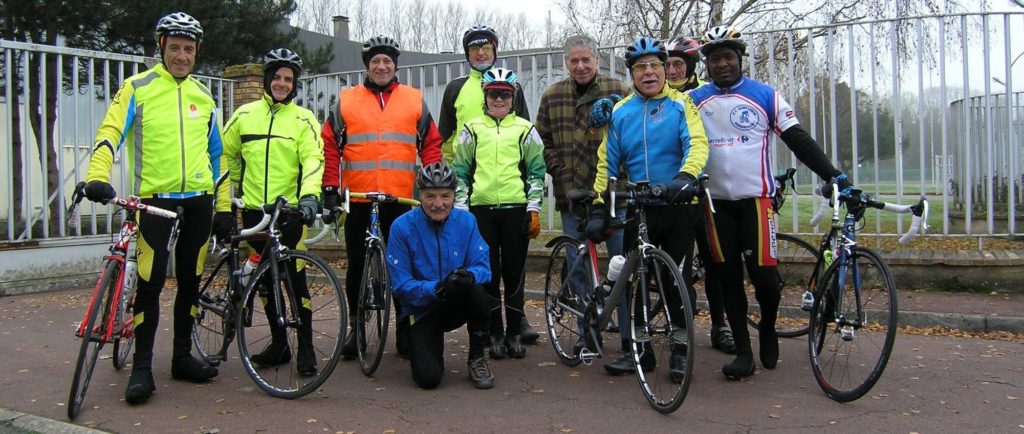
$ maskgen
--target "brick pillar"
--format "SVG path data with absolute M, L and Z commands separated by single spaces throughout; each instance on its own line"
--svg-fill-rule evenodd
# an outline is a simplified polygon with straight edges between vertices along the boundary
M 223 78 L 237 80 L 238 82 L 234 87 L 234 107 L 230 107 L 230 112 L 225 113 L 225 119 L 229 118 L 235 109 L 242 105 L 262 98 L 264 94 L 263 83 L 263 73 L 261 64 L 245 64 L 226 67 L 223 74 Z

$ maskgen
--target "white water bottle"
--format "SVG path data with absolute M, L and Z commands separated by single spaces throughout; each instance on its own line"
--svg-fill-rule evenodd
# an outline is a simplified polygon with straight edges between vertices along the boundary
M 258 265 L 261 257 L 259 253 L 252 253 L 248 258 L 242 270 L 241 281 L 242 286 L 245 287 L 247 284 L 252 273 L 254 272 Z
M 609 264 L 607 275 L 608 282 L 615 282 L 618 278 L 626 261 L 622 255 L 616 255 L 610 259 Z
M 123 283 L 123 293 L 127 296 L 131 295 L 135 288 L 137 280 L 137 260 L 134 257 L 126 259 Z

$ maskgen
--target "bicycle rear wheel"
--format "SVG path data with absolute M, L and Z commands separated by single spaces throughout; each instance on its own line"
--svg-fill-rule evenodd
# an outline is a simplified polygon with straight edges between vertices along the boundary
M 200 356 L 210 365 L 216 366 L 226 359 L 227 349 L 234 335 L 235 327 L 235 320 L 232 301 L 229 296 L 230 276 L 231 268 L 228 263 L 231 259 L 231 255 L 224 255 L 204 280 L 200 289 L 195 312 L 193 312 L 194 322 L 192 330 L 192 340 Z
M 91 379 L 99 353 L 104 345 L 103 338 L 105 330 L 105 316 L 100 318 L 101 307 L 106 306 L 112 303 L 111 297 L 116 289 L 121 271 L 120 263 L 115 260 L 107 260 L 92 297 L 92 304 L 89 308 L 81 338 L 82 339 L 69 394 L 67 414 L 70 420 L 74 420 L 79 412 Z M 97 327 L 97 318 L 100 322 Z M 94 326 L 99 328 L 94 330 Z
M 693 353 L 693 307 L 688 296 L 676 262 L 666 253 L 657 249 L 649 249 L 641 266 L 640 260 L 627 276 L 634 276 L 630 308 L 633 330 L 631 344 L 634 358 L 635 372 L 643 393 L 652 407 L 662 413 L 668 414 L 678 409 L 685 399 L 692 379 Z M 681 304 L 682 318 L 678 318 L 668 306 L 675 297 Z M 672 357 L 684 359 L 674 363 Z M 677 362 L 683 362 L 684 366 L 679 366 Z
M 356 337 L 359 364 L 363 373 L 368 376 L 372 375 L 379 365 L 387 339 L 387 335 L 390 319 L 391 297 L 391 288 L 382 245 L 378 241 L 371 243 L 367 250 L 357 308 Z
M 569 261 L 569 253 L 578 251 L 579 242 L 565 237 L 560 241 L 556 242 L 549 257 L 545 286 L 545 316 L 549 338 L 555 351 L 562 363 L 568 366 L 578 366 L 582 360 L 574 347 L 582 338 L 580 327 L 585 309 L 585 299 L 570 286 L 570 270 L 575 270 L 582 274 L 584 266 L 572 269 L 573 264 Z M 580 264 L 589 263 L 581 260 Z
M 801 308 L 802 299 L 805 291 L 813 291 L 818 283 L 814 273 L 820 254 L 811 244 L 793 235 L 787 234 L 777 234 L 777 250 L 778 264 L 776 270 L 778 274 L 778 284 L 780 295 L 778 318 L 775 328 L 778 337 L 797 337 L 805 335 L 808 331 L 810 319 L 809 313 Z M 760 313 L 755 309 L 751 309 L 748 315 L 748 324 L 756 330 L 760 319 Z M 752 292 L 747 294 L 751 301 L 750 306 L 755 306 Z
M 134 299 L 132 295 L 122 291 L 118 306 L 118 312 L 115 323 L 116 328 L 114 332 L 113 351 L 114 355 L 112 359 L 115 369 L 120 370 L 125 366 L 132 349 L 135 337 L 133 328 L 134 317 L 133 313 Z
M 841 402 L 856 400 L 868 392 L 878 380 L 885 368 L 894 344 L 897 324 L 897 303 L 895 281 L 889 268 L 874 251 L 864 248 L 857 248 L 842 265 L 838 260 L 824 273 L 816 292 L 809 333 L 809 353 L 814 376 L 820 387 L 831 399 Z
M 320 258 L 301 251 L 290 250 L 278 256 L 279 280 L 275 283 L 272 278 L 271 262 L 264 260 L 253 274 L 252 280 L 243 293 L 242 306 L 237 312 L 238 336 L 238 348 L 246 371 L 259 387 L 272 396 L 290 399 L 301 397 L 315 390 L 327 380 L 341 358 L 341 348 L 348 319 L 345 298 L 338 280 L 330 266 Z M 273 364 L 261 365 L 254 362 L 251 357 L 274 344 L 275 335 L 284 352 Z M 287 269 L 292 263 L 305 273 L 305 282 L 310 299 L 300 297 L 302 284 L 301 273 L 286 273 Z M 274 291 L 279 291 L 283 305 L 278 307 L 274 301 Z M 302 372 L 310 360 L 314 361 L 311 372 Z M 310 329 L 305 337 L 300 323 L 309 324 Z

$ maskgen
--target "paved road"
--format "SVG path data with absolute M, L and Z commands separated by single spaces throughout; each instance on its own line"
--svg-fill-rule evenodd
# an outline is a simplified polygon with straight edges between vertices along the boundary
M 165 316 L 161 322 L 155 373 L 159 389 L 147 405 L 129 408 L 122 399 L 128 371 L 115 372 L 107 359 L 99 363 L 78 423 L 107 431 L 218 432 L 268 431 L 273 432 L 606 432 L 751 431 L 820 432 L 825 429 L 846 432 L 1024 432 L 1024 343 L 934 336 L 900 335 L 886 374 L 868 396 L 850 404 L 835 403 L 822 394 L 811 376 L 804 340 L 783 340 L 780 366 L 772 371 L 761 371 L 744 382 L 729 382 L 720 375 L 720 367 L 731 359 L 709 348 L 705 328 L 700 329 L 694 382 L 687 400 L 678 412 L 664 417 L 648 407 L 632 376 L 610 377 L 598 366 L 571 368 L 561 365 L 546 342 L 530 347 L 524 360 L 491 361 L 498 385 L 489 391 L 474 390 L 466 379 L 465 365 L 466 333 L 449 334 L 447 362 L 450 371 L 439 390 L 425 391 L 413 386 L 407 362 L 387 353 L 375 379 L 364 378 L 355 363 L 344 362 L 319 392 L 293 402 L 271 398 L 255 388 L 236 359 L 224 364 L 217 382 L 199 386 L 171 380 L 169 373 L 170 319 Z M 0 298 L 0 347 L 4 348 L 0 372 L 0 407 L 65 421 L 67 390 L 78 342 L 72 335 L 86 297 L 83 291 Z

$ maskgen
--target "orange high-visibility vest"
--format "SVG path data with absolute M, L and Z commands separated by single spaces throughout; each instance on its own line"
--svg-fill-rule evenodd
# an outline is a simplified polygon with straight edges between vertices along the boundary
M 423 100 L 419 90 L 405 85 L 400 85 L 395 88 L 382 111 L 376 95 L 362 85 L 341 91 L 339 95 L 340 114 L 345 123 L 347 140 L 341 157 L 341 189 L 348 188 L 354 192 L 384 192 L 401 197 L 412 197 L 417 157 L 417 127 L 423 111 Z

